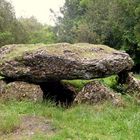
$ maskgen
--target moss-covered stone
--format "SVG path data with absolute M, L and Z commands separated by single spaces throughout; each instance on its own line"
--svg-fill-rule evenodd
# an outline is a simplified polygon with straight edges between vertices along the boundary
M 0 48 L 0 75 L 5 77 L 9 77 L 15 79 L 33 82 L 44 82 L 50 79 L 61 80 L 68 79 L 66 80 L 79 79 L 91 79 L 101 77 L 105 77 L 113 74 L 117 74 L 124 70 L 129 70 L 133 67 L 133 62 L 129 55 L 116 50 L 104 45 L 96 45 L 85 43 L 72 44 L 64 43 L 59 43 L 57 44 L 52 44 L 48 45 L 40 44 L 29 45 L 25 44 L 11 45 Z
M 24 53 L 28 53 L 38 49 L 39 48 L 46 45 L 41 44 L 35 44 L 37 45 L 33 44 L 14 44 L 12 45 L 6 45 L 0 48 L 0 55 L 1 53 L 0 58 L 0 63 L 4 63 L 3 62 L 12 60 L 16 58 L 22 58 L 22 57 Z

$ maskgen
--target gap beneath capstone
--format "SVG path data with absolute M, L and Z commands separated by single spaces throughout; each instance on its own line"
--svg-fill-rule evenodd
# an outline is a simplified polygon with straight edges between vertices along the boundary
M 5 77 L 6 78 L 1 79 L 7 83 L 5 84 L 8 84 L 15 81 L 13 78 Z
M 65 84 L 60 81 L 49 80 L 49 81 L 44 83 L 40 83 L 40 86 L 44 94 L 44 95 L 43 99 L 45 100 L 49 100 L 53 102 L 57 105 L 66 106 L 71 106 L 73 102 L 76 95 L 76 93 L 74 89 L 75 88 L 71 88 L 73 87 L 67 84 Z

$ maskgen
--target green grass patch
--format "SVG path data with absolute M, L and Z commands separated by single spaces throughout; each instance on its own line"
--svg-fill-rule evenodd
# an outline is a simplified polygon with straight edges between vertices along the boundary
M 0 121 L 1 119 L 0 124 L 0 133 L 5 134 L 13 132 L 14 130 L 18 128 L 19 124 L 19 120 L 18 115 L 17 113 L 10 112 L 12 111 L 5 110 L 5 113 L 2 113 L 0 110 Z
M 80 91 L 84 86 L 85 85 L 93 80 L 63 80 L 64 83 L 68 83 L 76 88 L 77 91 Z
M 140 75 L 139 74 L 135 74 L 135 77 L 138 79 L 140 79 Z
M 0 122 L 0 132 L 10 132 L 18 126 L 18 122 L 19 121 L 15 122 L 22 114 L 27 115 L 42 116 L 51 121 L 56 129 L 56 132 L 52 135 L 48 137 L 45 135 L 41 134 L 37 134 L 33 135 L 32 139 L 35 140 L 39 139 L 40 140 L 64 140 L 68 139 L 75 140 L 86 140 L 84 139 L 91 140 L 138 140 L 140 137 L 140 107 L 132 102 L 131 100 L 127 100 L 127 103 L 125 107 L 116 107 L 109 103 L 105 103 L 101 105 L 100 104 L 92 106 L 90 105 L 80 105 L 74 106 L 68 109 L 57 107 L 52 104 L 45 103 L 39 104 L 40 103 L 22 102 L 14 102 L 0 103 L 0 114 L 7 117 L 2 118 Z M 12 124 L 10 123 L 8 122 L 12 122 Z M 6 129 L 8 128 L 9 130 Z

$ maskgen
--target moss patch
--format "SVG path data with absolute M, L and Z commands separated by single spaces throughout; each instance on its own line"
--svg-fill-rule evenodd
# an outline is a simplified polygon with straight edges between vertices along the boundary
M 4 62 L 5 61 L 11 60 L 16 58 L 21 59 L 19 58 L 23 56 L 24 52 L 25 53 L 35 52 L 39 50 L 43 50 L 47 52 L 50 55 L 54 55 L 59 57 L 64 56 L 66 56 L 68 59 L 69 57 L 71 58 L 83 60 L 92 59 L 101 59 L 107 55 L 109 55 L 117 51 L 107 46 L 103 45 L 96 45 L 85 43 L 73 44 L 63 43 L 59 43 L 57 44 L 51 44 L 47 45 L 43 44 L 20 44 L 16 45 L 16 46 L 10 53 L 6 54 L 4 58 L 1 61 L 0 59 L 0 64 Z
M 4 78 L 5 77 L 0 76 L 0 80 Z
M 114 76 L 110 76 L 105 78 L 99 78 L 88 80 L 78 80 L 80 79 L 74 80 L 63 80 L 64 83 L 68 83 L 75 87 L 77 91 L 83 90 L 81 89 L 88 83 L 93 81 L 94 80 L 98 80 L 99 81 L 109 88 L 113 89 L 117 86 L 117 82 L 116 78 L 117 80 L 117 75 L 112 75 Z
M 76 90 L 78 93 L 81 89 L 82 90 L 83 87 L 88 83 L 92 81 L 93 80 L 63 80 L 64 83 L 68 83 L 76 88 Z
M 12 60 L 14 58 L 18 58 L 22 57 L 23 54 L 28 52 L 29 53 L 33 51 L 38 49 L 39 48 L 46 45 L 42 44 L 17 44 L 15 48 L 9 53 L 5 55 L 5 56 L 1 61 L 0 59 L 0 64 L 4 62 L 5 61 Z
M 55 55 L 53 54 L 60 56 L 66 55 L 66 56 L 75 58 L 76 59 L 100 59 L 106 56 L 107 55 L 109 55 L 113 53 L 114 52 L 116 52 L 116 50 L 104 45 L 96 45 L 85 43 L 70 44 L 66 43 L 59 43 L 57 44 L 53 44 L 47 45 L 47 52 L 50 54 Z

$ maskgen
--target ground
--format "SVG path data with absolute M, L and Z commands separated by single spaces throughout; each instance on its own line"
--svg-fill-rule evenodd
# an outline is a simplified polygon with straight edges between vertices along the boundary
M 140 110 L 139 105 L 135 104 L 130 97 L 125 97 L 126 101 L 126 105 L 122 107 L 117 107 L 113 106 L 109 103 L 100 104 L 92 106 L 90 105 L 77 105 L 67 109 L 59 107 L 54 106 L 53 104 L 47 103 L 42 103 L 20 102 L 16 102 L 16 101 L 4 103 L 0 102 L 0 119 L 1 117 L 0 126 L 0 136 L 1 140 L 14 140 L 12 136 L 15 136 L 22 140 L 52 140 L 86 140 L 84 139 L 93 140 L 138 140 L 140 137 Z M 30 130 L 31 134 L 27 131 Z M 29 136 L 26 139 L 25 136 Z
M 0 140 L 60 140 L 139 140 L 140 136 L 140 105 L 136 103 L 133 98 L 127 95 L 123 95 L 124 105 L 119 107 L 115 106 L 108 102 L 100 104 L 92 105 L 83 104 L 79 105 L 74 105 L 68 108 L 64 108 L 57 106 L 50 102 L 36 103 L 24 101 L 20 102 L 16 101 L 12 101 L 6 102 L 0 101 Z M 115 76 L 103 79 L 98 79 L 100 80 L 110 87 L 114 86 L 115 82 Z M 74 81 L 69 81 L 76 86 L 78 91 L 87 81 L 81 81 L 78 80 Z M 135 77 L 140 77 L 138 75 Z

